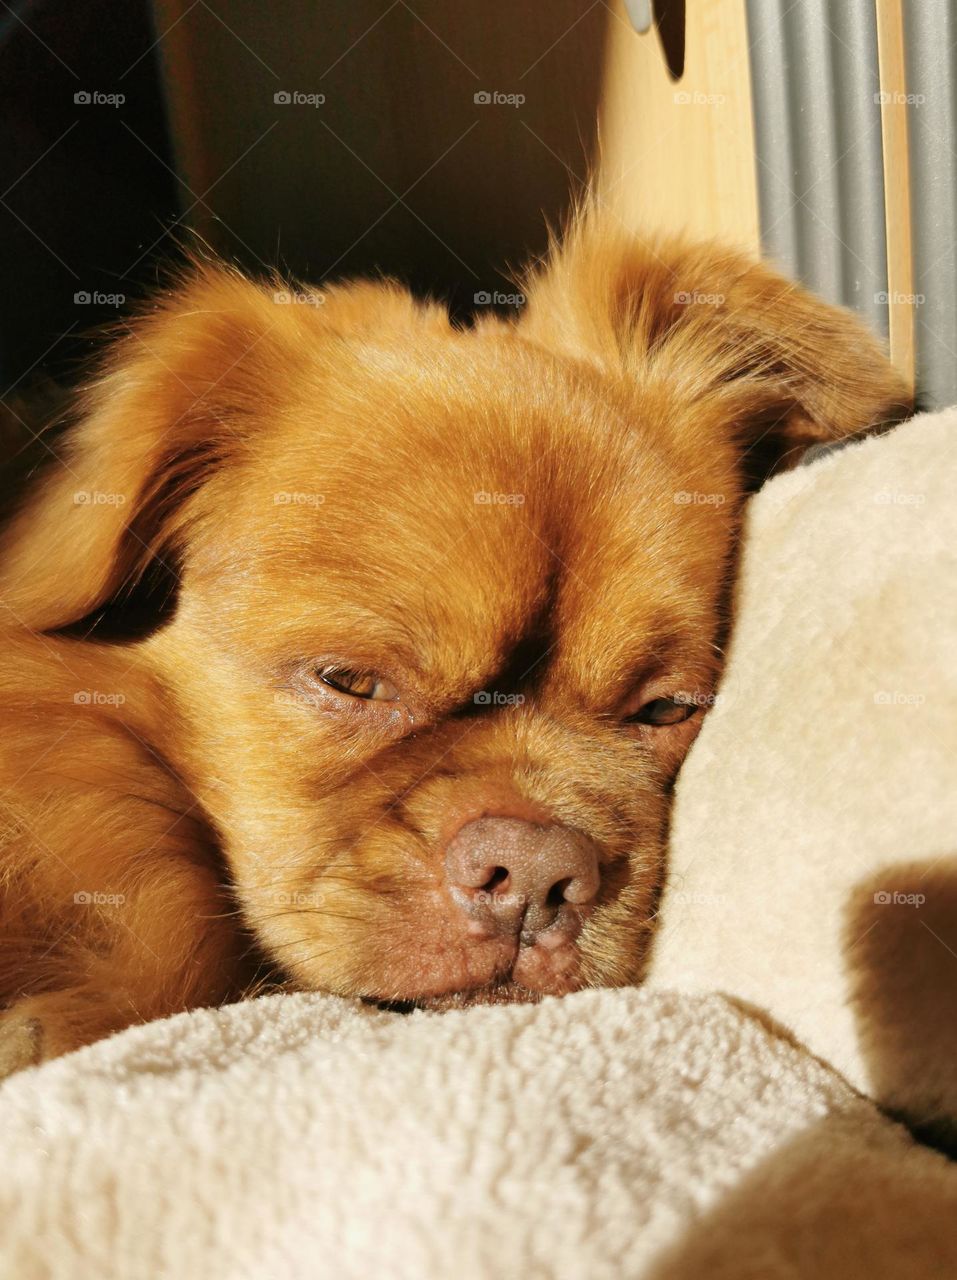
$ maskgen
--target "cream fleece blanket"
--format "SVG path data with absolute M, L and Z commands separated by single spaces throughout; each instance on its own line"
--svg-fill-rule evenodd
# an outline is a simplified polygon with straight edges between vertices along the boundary
M 917 1123 L 957 1116 L 957 799 L 954 786 L 957 755 L 957 412 L 927 417 L 772 482 L 751 505 L 736 632 L 725 682 L 679 783 L 671 868 L 649 988 L 581 994 L 542 1005 L 403 1017 L 320 996 L 280 996 L 149 1025 L 9 1080 L 0 1088 L 0 1278 L 14 1280 L 193 1280 L 407 1280 L 597 1280 L 626 1277 L 654 1280 L 871 1280 L 957 1276 L 957 1167 L 907 1134 L 771 1023 L 712 990 L 741 996 Z
M 772 481 L 751 505 L 734 637 L 718 700 L 679 779 L 669 856 L 670 871 L 652 977 L 654 986 L 728 992 L 760 1007 L 879 1101 L 957 1138 L 957 643 L 957 408 L 916 418 L 884 437 L 870 439 Z
M 321 996 L 281 996 L 141 1027 L 49 1066 L 11 1078 L 0 1092 L 4 1156 L 0 1170 L 0 1274 L 13 1280 L 378 1280 L 623 1280 L 912 1279 L 957 1275 L 957 1168 L 881 1116 L 822 1065 L 722 999 L 627 991 L 593 991 L 540 1005 L 401 1017 Z

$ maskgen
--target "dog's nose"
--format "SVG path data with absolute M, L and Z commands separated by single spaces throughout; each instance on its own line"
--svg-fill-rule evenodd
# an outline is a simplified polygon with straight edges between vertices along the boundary
M 470 918 L 475 934 L 521 933 L 523 944 L 530 945 L 539 934 L 560 920 L 573 927 L 566 905 L 585 906 L 594 900 L 600 885 L 597 853 L 593 842 L 582 833 L 561 825 L 541 825 L 522 819 L 499 816 L 487 816 L 471 821 L 461 827 L 447 846 L 445 864 L 447 882 L 453 898 Z

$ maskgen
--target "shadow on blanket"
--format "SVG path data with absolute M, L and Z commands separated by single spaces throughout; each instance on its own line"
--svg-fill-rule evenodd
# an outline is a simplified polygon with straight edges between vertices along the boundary
M 861 1047 L 872 1082 L 871 1093 L 889 1113 L 905 1122 L 920 1139 L 957 1159 L 957 865 L 951 855 L 930 861 L 901 863 L 885 868 L 856 887 L 848 904 L 845 951 L 853 976 L 852 1001 Z
M 763 1280 L 770 1275 L 839 1277 L 843 1280 L 870 1280 L 886 1276 L 957 1276 L 957 1237 L 953 1229 L 957 1207 L 957 1181 L 928 1180 L 927 1152 L 917 1145 L 902 1127 L 875 1126 L 863 1147 L 859 1113 L 852 1112 L 811 1127 L 764 1161 L 710 1212 L 702 1217 L 683 1242 L 661 1254 L 647 1272 L 647 1280 L 672 1280 L 676 1277 L 708 1276 L 709 1280 Z

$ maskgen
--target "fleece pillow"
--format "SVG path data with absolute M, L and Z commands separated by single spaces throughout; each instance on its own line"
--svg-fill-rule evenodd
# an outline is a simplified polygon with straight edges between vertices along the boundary
M 656 987 L 725 992 L 761 1008 L 880 1103 L 949 1141 L 957 1134 L 957 684 L 957 409 L 918 417 L 884 436 L 863 441 L 770 482 L 749 505 L 737 599 L 736 623 L 721 689 L 678 782 L 668 872 L 650 981 Z

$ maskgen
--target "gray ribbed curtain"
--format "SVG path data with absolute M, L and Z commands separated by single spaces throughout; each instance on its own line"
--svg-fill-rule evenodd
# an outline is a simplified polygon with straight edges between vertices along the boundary
M 887 278 L 880 93 L 874 0 L 747 0 L 761 231 L 765 252 L 784 269 L 826 298 L 858 310 L 882 336 L 887 334 Z

